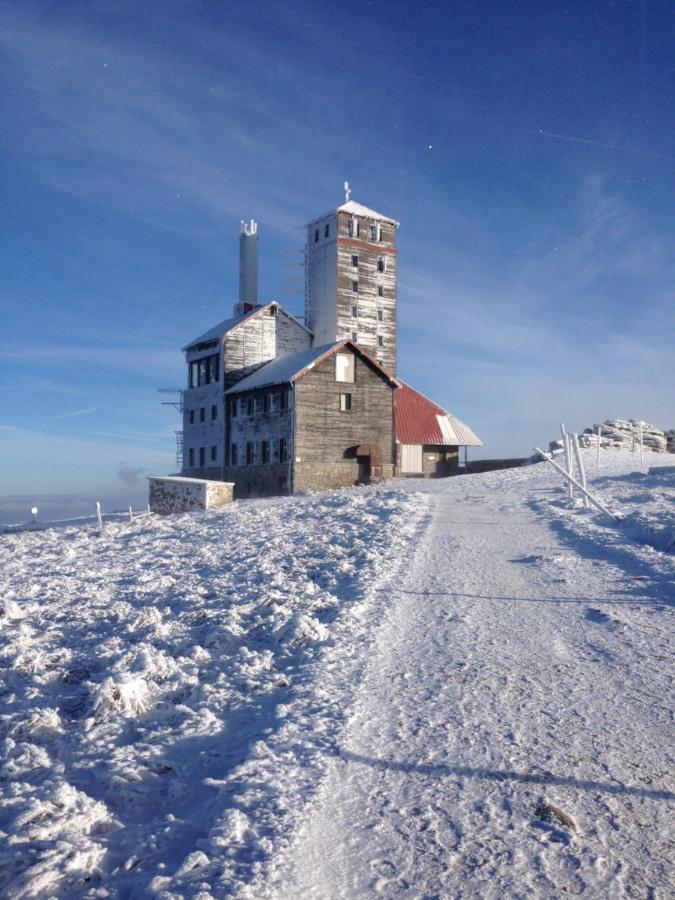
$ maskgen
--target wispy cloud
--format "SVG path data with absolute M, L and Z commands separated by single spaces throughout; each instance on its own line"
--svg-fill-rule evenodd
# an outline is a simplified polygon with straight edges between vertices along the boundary
M 675 156 L 632 147 L 623 146 L 596 140 L 553 133 L 545 131 L 541 129 L 537 129 L 534 133 L 543 136 L 564 141 L 594 146 L 606 149 L 638 154 L 654 158 L 668 160 L 675 160 Z
M 72 412 L 66 413 L 52 417 L 52 421 L 70 418 L 73 417 L 77 417 L 95 412 L 97 411 L 97 407 L 92 407 L 84 409 L 78 410 Z

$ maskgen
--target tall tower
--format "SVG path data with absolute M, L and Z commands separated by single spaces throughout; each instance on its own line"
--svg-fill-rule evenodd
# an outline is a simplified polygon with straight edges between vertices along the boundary
M 392 219 L 349 199 L 350 189 L 345 182 L 345 202 L 335 210 L 307 224 L 305 313 L 307 327 L 313 331 L 315 346 L 351 337 L 394 375 L 396 371 L 397 343 L 397 268 L 396 233 L 399 223 Z
M 242 315 L 258 306 L 258 242 L 257 223 L 252 218 L 250 222 L 241 221 L 240 235 L 239 299 L 234 309 L 235 315 Z

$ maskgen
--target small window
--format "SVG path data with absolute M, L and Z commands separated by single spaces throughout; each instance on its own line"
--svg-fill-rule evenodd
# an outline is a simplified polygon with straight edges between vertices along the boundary
M 358 307 L 356 306 L 352 306 L 351 309 L 351 315 L 354 319 L 358 317 Z
M 247 413 L 250 417 L 254 414 L 254 398 L 252 397 L 248 397 L 247 400 Z
M 284 411 L 288 409 L 288 395 L 286 391 L 282 391 L 279 395 L 279 407 L 280 411 Z
M 335 371 L 335 377 L 337 382 L 354 383 L 354 356 L 350 353 L 337 353 L 335 357 L 336 370 Z
M 319 228 L 315 229 L 314 240 L 315 243 L 319 241 Z
M 189 467 L 193 469 L 195 460 L 194 448 L 190 448 L 188 452 Z
M 231 416 L 236 418 L 237 414 L 237 408 L 238 406 L 237 399 L 236 397 L 232 399 L 231 406 Z
M 232 443 L 230 449 L 230 462 L 232 466 L 238 465 L 238 446 L 236 443 Z
M 212 405 L 211 408 L 211 420 L 214 421 L 217 419 L 217 414 L 218 412 L 217 405 Z
M 288 447 L 286 438 L 279 438 L 279 459 L 282 463 L 288 461 Z
M 246 465 L 253 465 L 255 460 L 255 456 L 254 443 L 249 441 L 246 445 Z
M 199 450 L 199 465 L 202 469 L 205 465 L 205 447 L 200 447 Z
M 263 464 L 268 464 L 270 461 L 270 442 L 264 439 L 261 443 L 261 460 Z
M 382 229 L 380 223 L 377 223 L 376 230 L 376 239 L 379 243 L 382 239 Z
M 383 287 L 382 285 L 378 285 L 378 296 L 382 297 L 384 296 L 384 292 Z
M 352 292 L 357 293 L 358 291 L 358 281 L 352 281 Z
M 264 395 L 259 395 L 256 399 L 256 408 L 257 412 L 261 412 L 264 411 L 265 406 L 264 401 Z
M 384 321 L 384 312 L 382 309 L 378 309 L 377 313 L 377 317 L 380 322 Z
M 190 424 L 194 424 L 194 410 L 190 410 L 189 413 L 189 422 Z
M 373 241 L 373 242 L 377 240 L 377 225 L 373 223 L 373 224 L 370 225 L 370 240 Z
M 263 407 L 265 413 L 270 413 L 272 406 L 272 395 L 269 393 L 264 394 Z
M 387 271 L 386 258 L 384 257 L 378 257 L 377 268 L 378 272 L 383 273 Z
M 378 335 L 377 340 L 379 348 L 384 346 L 384 339 L 382 335 Z
M 330 234 L 330 226 L 328 222 L 325 226 L 324 231 L 324 238 L 328 238 Z
M 217 460 L 217 445 L 212 445 L 210 449 L 210 458 L 212 462 L 218 461 Z
M 359 224 L 357 218 L 351 218 L 348 222 L 348 235 L 351 237 L 359 237 Z
M 351 337 L 352 341 L 357 342 L 358 342 L 358 332 L 354 331 L 351 333 Z
M 204 422 L 205 420 L 205 407 L 201 407 L 203 408 L 200 408 L 200 422 Z
M 352 393 L 340 393 L 340 411 L 351 411 L 352 407 Z
M 359 259 L 358 255 L 352 255 L 351 258 L 351 263 L 352 267 L 358 267 L 359 263 Z

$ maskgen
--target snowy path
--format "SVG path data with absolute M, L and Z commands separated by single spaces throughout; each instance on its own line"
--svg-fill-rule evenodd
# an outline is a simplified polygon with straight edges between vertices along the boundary
M 355 712 L 336 750 L 329 774 L 287 858 L 279 861 L 266 889 L 271 897 L 354 898 L 377 896 L 442 897 L 586 896 L 666 897 L 671 883 L 673 787 L 667 776 L 668 750 L 673 744 L 671 654 L 666 644 L 674 597 L 662 573 L 651 566 L 649 552 L 628 554 L 569 533 L 545 511 L 554 483 L 543 466 L 538 472 L 493 474 L 491 478 L 454 481 L 433 495 L 434 519 L 375 643 L 378 648 L 363 682 Z M 541 803 L 554 804 L 577 820 L 579 833 L 538 820 L 534 812 Z M 513 482 L 528 480 L 526 491 L 513 490 Z

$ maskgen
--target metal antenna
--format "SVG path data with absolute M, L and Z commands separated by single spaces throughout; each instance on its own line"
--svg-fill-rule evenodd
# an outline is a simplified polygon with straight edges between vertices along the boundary
M 351 191 L 348 180 L 344 182 L 345 202 L 348 202 L 350 197 Z

